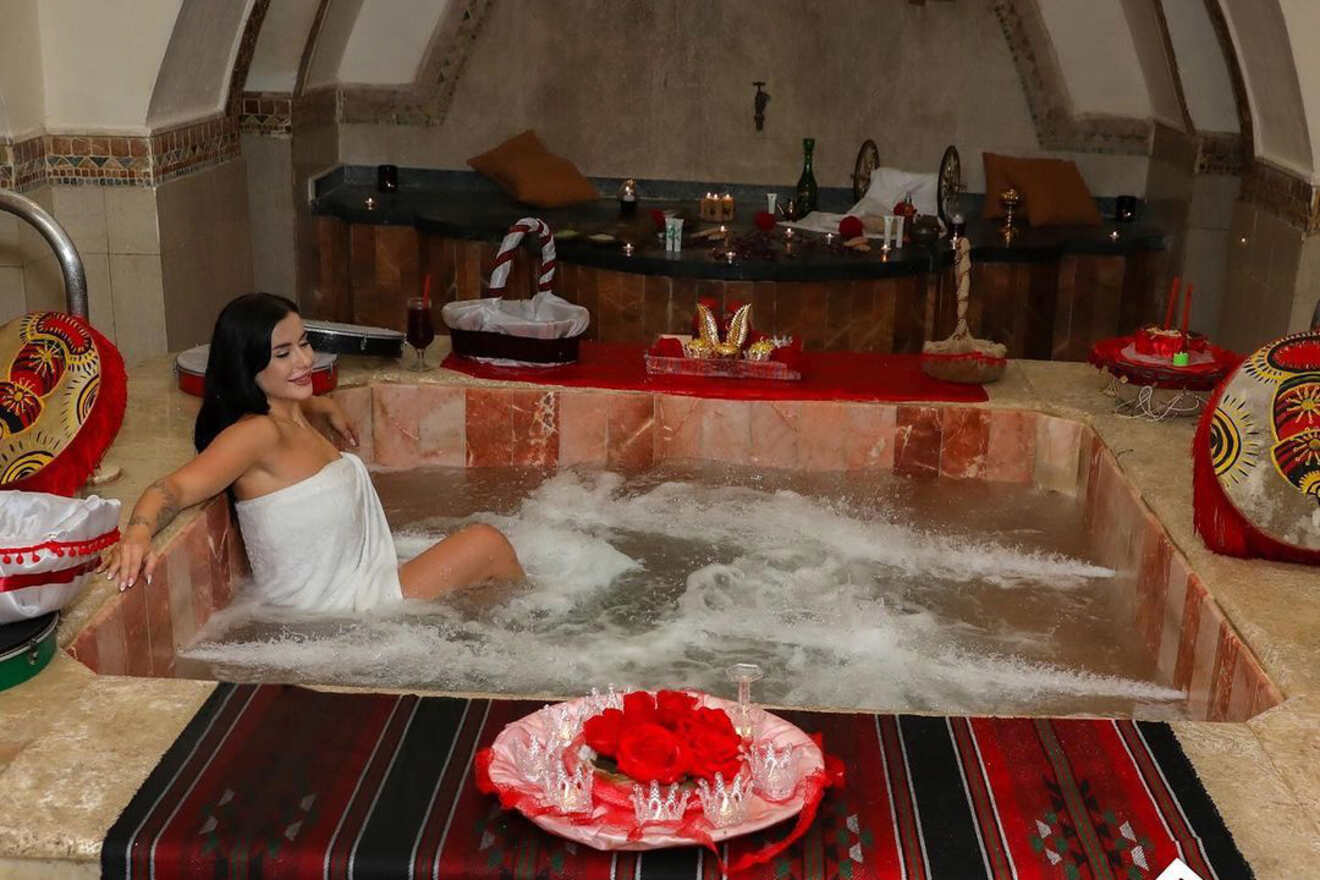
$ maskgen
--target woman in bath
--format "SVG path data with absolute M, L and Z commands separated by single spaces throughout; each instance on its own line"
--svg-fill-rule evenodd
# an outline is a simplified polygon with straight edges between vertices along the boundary
M 152 536 L 182 509 L 230 489 L 258 595 L 267 603 L 307 610 L 362 611 L 407 597 L 429 599 L 482 580 L 523 578 L 515 552 L 501 532 L 487 525 L 469 525 L 400 567 L 382 508 L 363 462 L 354 455 L 340 452 L 313 427 L 310 419 L 324 419 L 349 446 L 357 441 L 343 412 L 333 400 L 313 397 L 311 378 L 314 357 L 295 303 L 282 297 L 257 292 L 238 297 L 223 309 L 214 328 L 206 374 L 204 402 L 195 423 L 194 442 L 199 454 L 182 468 L 152 484 L 139 499 L 119 544 L 105 558 L 100 569 L 123 590 L 133 586 L 141 575 L 149 582 L 160 557 L 151 548 Z

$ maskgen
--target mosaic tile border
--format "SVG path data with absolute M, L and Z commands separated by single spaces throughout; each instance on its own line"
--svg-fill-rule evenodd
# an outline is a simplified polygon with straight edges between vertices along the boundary
M 1074 114 L 1064 83 L 1064 79 L 1053 54 L 1052 43 L 1035 0 L 994 0 L 992 7 L 999 22 L 1020 78 L 1042 149 L 1111 154 L 1145 155 L 1149 153 L 1153 127 L 1150 120 L 1120 117 L 1079 116 Z
M 1256 159 L 1244 169 L 1239 197 L 1241 201 L 1260 206 L 1295 228 L 1309 235 L 1320 233 L 1320 190 L 1309 182 L 1293 174 Z
M 196 172 L 239 157 L 238 119 L 223 116 L 178 126 L 148 135 L 45 134 L 6 146 L 0 155 L 5 163 L 0 168 L 0 186 L 23 191 L 43 185 L 155 186 L 183 175 Z
M 1207 175 L 1234 176 L 1241 175 L 1248 164 L 1249 148 L 1249 140 L 1237 132 L 1200 132 L 1199 137 L 1199 149 L 1196 173 Z
M 292 132 L 292 109 L 293 99 L 291 93 L 255 92 L 244 92 L 239 103 L 239 123 L 241 133 L 275 137 L 289 137 Z
M 152 186 L 235 159 L 240 155 L 239 112 L 243 94 L 237 85 L 245 81 L 270 0 L 256 0 L 246 20 L 226 97 L 226 113 L 143 135 L 73 134 L 44 134 L 15 143 L 6 141 L 0 150 L 0 187 L 22 191 L 43 185 Z
M 291 100 L 291 130 L 304 130 L 321 126 L 335 125 L 339 119 L 342 91 L 333 87 L 326 87 L 295 95 Z

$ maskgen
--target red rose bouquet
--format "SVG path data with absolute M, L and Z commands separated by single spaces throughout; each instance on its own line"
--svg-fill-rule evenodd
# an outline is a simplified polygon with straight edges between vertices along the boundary
M 609 708 L 583 722 L 582 734 L 585 744 L 614 765 L 619 772 L 640 783 L 655 781 L 663 785 L 698 778 L 712 780 L 718 772 L 728 781 L 736 776 L 743 764 L 742 742 L 726 712 L 720 709 L 698 706 L 698 698 L 685 692 L 663 690 L 654 695 L 641 691 L 624 694 L 623 709 Z

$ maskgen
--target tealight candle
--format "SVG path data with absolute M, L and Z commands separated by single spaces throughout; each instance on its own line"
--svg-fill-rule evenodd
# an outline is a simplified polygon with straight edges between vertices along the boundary
M 629 242 L 625 242 L 622 249 L 625 256 L 632 256 L 634 252 L 634 245 Z
M 365 209 L 369 211 L 374 210 L 375 206 L 375 201 L 373 197 L 366 197 L 364 204 Z

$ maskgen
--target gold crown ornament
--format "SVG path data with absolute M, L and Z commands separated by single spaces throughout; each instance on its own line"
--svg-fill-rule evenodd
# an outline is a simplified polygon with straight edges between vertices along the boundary
M 697 307 L 699 339 L 705 342 L 718 357 L 735 358 L 740 356 L 742 349 L 746 344 L 751 327 L 750 320 L 751 308 L 750 303 L 739 307 L 730 320 L 727 332 L 722 339 L 715 317 L 710 309 L 701 303 Z

